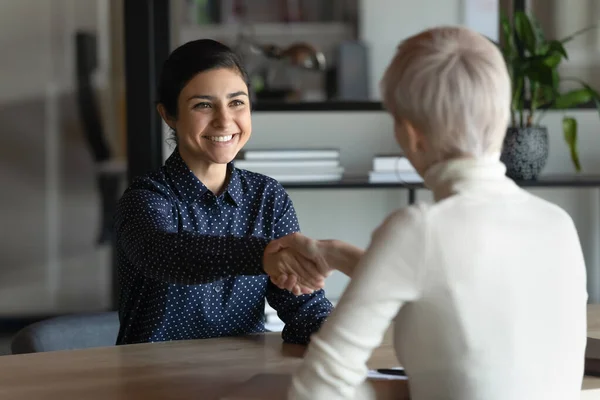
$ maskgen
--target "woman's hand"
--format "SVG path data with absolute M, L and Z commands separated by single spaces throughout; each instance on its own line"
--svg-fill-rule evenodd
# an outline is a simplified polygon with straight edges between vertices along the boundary
M 265 249 L 263 260 L 264 270 L 270 277 L 272 282 L 280 288 L 290 290 L 296 295 L 311 293 L 315 290 L 321 289 L 324 285 L 325 279 L 331 274 L 331 269 L 321 251 L 318 241 L 298 233 L 294 233 L 273 241 Z

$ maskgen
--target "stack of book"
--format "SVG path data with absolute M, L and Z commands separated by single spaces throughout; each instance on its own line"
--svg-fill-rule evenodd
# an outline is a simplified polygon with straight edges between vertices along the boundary
M 389 155 L 378 155 L 373 158 L 373 169 L 369 174 L 369 183 L 386 183 L 390 182 L 411 183 L 419 183 L 423 181 L 421 177 L 416 171 L 407 158 L 398 154 L 393 154 Z
M 343 175 L 344 169 L 340 164 L 338 149 L 272 149 L 268 150 L 250 150 L 242 151 L 234 162 L 235 167 L 266 175 L 275 179 L 280 182 L 319 182 L 340 181 Z

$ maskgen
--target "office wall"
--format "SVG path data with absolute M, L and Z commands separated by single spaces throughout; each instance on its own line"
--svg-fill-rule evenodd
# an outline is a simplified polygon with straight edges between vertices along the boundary
M 401 40 L 424 29 L 441 25 L 463 25 L 482 33 L 493 39 L 497 39 L 498 29 L 499 7 L 507 7 L 498 0 L 421 0 L 417 2 L 409 0 L 360 0 L 359 29 L 360 39 L 369 47 L 369 72 L 370 94 L 371 98 L 376 99 L 380 98 L 378 83 Z
M 461 22 L 461 0 L 421 0 L 417 2 L 409 0 L 361 0 L 359 12 L 359 30 L 360 38 L 369 47 L 369 72 L 370 94 L 373 99 L 380 99 L 378 84 L 388 63 L 391 59 L 400 40 L 428 27 L 443 24 L 457 24 Z

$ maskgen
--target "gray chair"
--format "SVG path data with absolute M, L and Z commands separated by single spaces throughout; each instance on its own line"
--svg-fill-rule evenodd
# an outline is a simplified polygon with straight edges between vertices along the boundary
M 11 344 L 12 354 L 20 354 L 53 351 L 80 349 L 109 346 L 115 345 L 119 327 L 118 312 L 102 312 L 98 313 L 75 314 L 56 317 L 34 323 L 20 330 L 14 337 Z

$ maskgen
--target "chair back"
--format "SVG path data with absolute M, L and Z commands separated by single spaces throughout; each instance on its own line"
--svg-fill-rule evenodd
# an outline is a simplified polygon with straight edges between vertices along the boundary
M 119 320 L 117 312 L 102 312 L 98 313 L 72 314 L 43 320 L 30 325 L 20 330 L 14 337 L 11 344 L 12 354 L 20 354 L 52 351 L 80 349 L 115 345 L 119 329 Z

